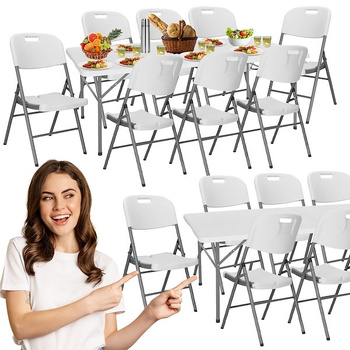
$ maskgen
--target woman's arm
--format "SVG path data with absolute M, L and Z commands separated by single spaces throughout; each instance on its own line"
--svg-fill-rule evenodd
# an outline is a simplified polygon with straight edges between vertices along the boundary
M 160 319 L 167 318 L 179 312 L 181 308 L 182 298 L 182 289 L 196 279 L 196 275 L 180 283 L 177 287 L 176 287 L 159 295 L 158 297 L 154 298 L 138 317 L 130 324 L 122 329 L 114 332 L 110 335 L 106 337 L 106 344 L 104 348 L 106 350 L 118 350 L 129 349 L 152 325 Z M 111 325 L 106 316 L 106 326 Z
M 17 339 L 25 339 L 43 336 L 53 332 L 60 328 L 94 312 L 107 310 L 116 306 L 120 303 L 122 292 L 121 286 L 126 282 L 137 274 L 137 271 L 125 276 L 119 281 L 107 286 L 95 290 L 85 297 L 65 306 L 49 310 L 41 311 L 32 311 L 29 292 L 23 291 L 6 291 L 6 299 L 7 309 L 10 323 L 13 333 Z

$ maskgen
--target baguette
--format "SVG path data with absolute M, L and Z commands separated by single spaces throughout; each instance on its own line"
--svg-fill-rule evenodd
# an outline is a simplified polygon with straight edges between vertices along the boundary
M 160 31 L 163 33 L 167 30 L 168 25 L 164 22 L 158 17 L 152 13 L 148 15 L 148 18 L 153 25 Z

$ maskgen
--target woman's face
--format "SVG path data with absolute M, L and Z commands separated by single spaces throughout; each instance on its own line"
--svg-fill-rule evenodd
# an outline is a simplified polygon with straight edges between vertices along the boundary
M 68 174 L 56 173 L 50 173 L 47 177 L 42 187 L 40 205 L 40 214 L 43 221 L 48 228 L 57 236 L 56 239 L 63 236 L 72 238 L 75 237 L 74 231 L 80 216 L 81 204 L 81 193 L 77 182 L 71 178 Z

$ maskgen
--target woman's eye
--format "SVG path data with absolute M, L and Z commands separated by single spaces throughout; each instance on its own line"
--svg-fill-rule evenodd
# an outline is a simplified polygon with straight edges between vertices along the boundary
M 68 198 L 68 199 L 73 197 L 75 195 L 73 194 L 68 194 L 67 193 L 66 198 Z
M 52 199 L 52 197 L 50 196 L 46 196 L 42 198 L 43 201 L 47 201 Z

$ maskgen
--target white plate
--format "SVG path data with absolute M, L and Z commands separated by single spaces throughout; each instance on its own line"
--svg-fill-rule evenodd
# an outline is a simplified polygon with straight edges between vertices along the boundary
M 257 48 L 257 50 L 258 52 L 254 54 L 247 54 L 250 56 L 257 56 L 262 54 L 264 50 L 261 48 Z M 234 51 L 239 47 L 239 46 L 235 47 L 234 46 Z M 240 52 L 239 50 L 238 52 Z
M 183 58 L 185 60 L 190 62 L 197 63 L 201 61 L 202 60 L 189 59 L 185 57 L 187 55 L 193 52 L 202 52 L 200 51 L 188 51 L 190 52 L 185 52 L 180 54 Z
M 222 43 L 222 45 L 214 45 L 219 48 L 220 47 L 221 47 L 225 46 L 228 42 L 226 38 L 225 39 L 221 38 L 216 40 L 220 40 Z M 205 39 L 217 39 L 215 38 L 202 38 L 197 40 L 197 44 L 198 46 L 198 41 L 205 41 Z
M 81 62 L 77 65 L 81 68 L 88 70 L 103 70 L 111 68 L 113 65 L 113 63 L 109 61 L 105 61 L 106 65 L 106 67 L 102 68 L 87 68 L 82 65 L 86 64 L 89 61 L 95 61 L 93 60 L 92 59 L 87 61 Z
M 116 60 L 116 63 L 120 66 L 129 68 L 133 68 L 135 66 L 133 65 L 126 65 L 119 63 L 122 61 L 126 58 L 132 58 L 130 57 L 123 57 L 125 58 L 120 58 Z M 141 58 L 145 56 L 139 56 Z

